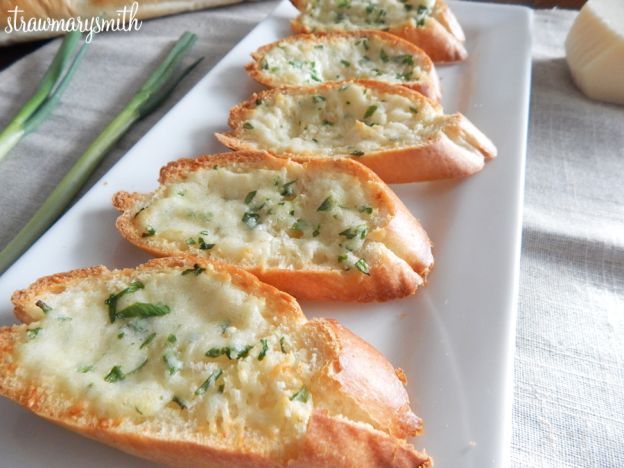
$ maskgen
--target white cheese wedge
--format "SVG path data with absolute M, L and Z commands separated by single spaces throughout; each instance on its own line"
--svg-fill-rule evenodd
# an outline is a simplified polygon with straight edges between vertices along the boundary
M 624 105 L 624 0 L 589 0 L 581 10 L 570 31 L 565 44 L 567 59 L 574 80 L 578 87 L 590 98 Z

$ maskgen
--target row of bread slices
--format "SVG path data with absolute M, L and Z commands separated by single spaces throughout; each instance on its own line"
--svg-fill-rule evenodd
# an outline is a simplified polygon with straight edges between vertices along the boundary
M 113 204 L 123 212 L 116 225 L 126 239 L 153 254 L 167 257 L 133 269 L 112 271 L 99 267 L 46 277 L 13 296 L 17 316 L 28 325 L 0 328 L 0 393 L 61 425 L 134 454 L 159 462 L 179 466 L 432 466 L 431 458 L 405 441 L 422 431 L 422 423 L 410 409 L 404 375 L 369 345 L 331 320 L 306 320 L 294 299 L 256 278 L 301 298 L 366 301 L 386 300 L 412 294 L 424 281 L 433 264 L 430 240 L 421 226 L 384 182 L 408 182 L 462 176 L 477 172 L 495 152 L 493 145 L 460 114 L 445 116 L 438 103 L 439 85 L 431 60 L 411 43 L 382 32 L 356 31 L 296 36 L 258 49 L 248 70 L 252 76 L 273 89 L 255 95 L 232 110 L 229 133 L 216 136 L 235 152 L 174 161 L 161 170 L 160 187 L 150 194 L 116 193 Z M 297 4 L 303 13 L 293 24 L 296 31 L 381 27 L 419 44 L 438 62 L 465 58 L 461 30 L 443 2 L 395 0 L 373 2 L 316 0 Z
M 251 77 L 272 88 L 255 94 L 230 110 L 230 132 L 217 134 L 217 139 L 238 152 L 173 162 L 161 171 L 161 188 L 150 194 L 119 193 L 114 205 L 123 212 L 116 226 L 130 242 L 157 256 L 188 254 L 200 255 L 244 268 L 261 279 L 301 299 L 364 301 L 388 300 L 412 294 L 425 280 L 433 264 L 430 241 L 423 228 L 385 184 L 459 177 L 477 173 L 496 152 L 494 145 L 461 114 L 445 115 L 437 101 L 441 94 L 433 62 L 421 49 L 406 40 L 383 31 L 359 30 L 299 34 L 261 47 L 251 55 L 254 60 L 246 67 Z M 447 7 L 438 1 L 435 12 L 444 12 L 445 22 L 439 23 L 432 13 L 422 25 L 412 22 L 415 29 L 436 31 L 432 24 L 457 24 Z M 419 11 L 418 4 L 385 1 L 374 8 L 411 5 L 410 12 Z M 359 5 L 355 1 L 335 7 L 346 16 Z M 427 47 L 449 42 L 445 35 L 432 35 Z M 213 207 L 202 212 L 188 209 L 192 205 Z M 301 24 L 308 10 L 294 24 Z

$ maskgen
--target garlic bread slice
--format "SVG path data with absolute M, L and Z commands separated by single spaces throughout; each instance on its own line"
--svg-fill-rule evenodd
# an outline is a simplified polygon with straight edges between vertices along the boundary
M 445 115 L 438 104 L 407 88 L 373 81 L 356 81 L 339 83 L 328 83 L 312 88 L 308 87 L 272 89 L 255 94 L 249 99 L 237 105 L 231 110 L 229 120 L 230 132 L 215 134 L 222 143 L 234 150 L 265 150 L 277 156 L 299 160 L 354 158 L 375 171 L 386 183 L 401 183 L 460 177 L 473 174 L 483 168 L 485 160 L 496 156 L 496 148 L 489 139 L 461 114 Z
M 246 66 L 248 73 L 256 80 L 270 87 L 301 86 L 315 86 L 322 82 L 368 79 L 401 85 L 413 89 L 434 100 L 440 100 L 439 80 L 431 59 L 420 49 L 411 43 L 396 36 L 379 31 L 351 31 L 297 35 L 263 46 L 252 54 L 254 61 Z
M 238 266 L 252 273 L 264 281 L 299 298 L 353 301 L 382 301 L 413 294 L 424 281 L 433 264 L 430 241 L 422 227 L 390 189 L 370 170 L 351 160 L 321 160 L 301 163 L 273 157 L 266 153 L 239 152 L 184 159 L 170 163 L 161 170 L 159 187 L 154 192 L 145 194 L 121 192 L 114 196 L 113 205 L 123 212 L 116 224 L 121 234 L 132 243 L 157 256 L 191 254 Z
M 373 2 L 366 0 L 291 0 L 301 13 L 291 24 L 295 33 L 305 33 L 335 31 L 370 30 L 382 30 L 410 41 L 425 51 L 434 62 L 450 62 L 463 60 L 468 56 L 464 45 L 465 37 L 460 25 L 444 0 L 380 0 Z
M 200 257 L 157 259 L 133 269 L 110 271 L 102 266 L 44 277 L 13 296 L 16 315 L 26 324 L 0 328 L 0 393 L 54 423 L 127 452 L 163 464 L 189 467 L 270 466 L 349 466 L 354 458 L 367 466 L 431 466 L 429 457 L 415 449 L 404 440 L 421 432 L 421 420 L 412 413 L 401 370 L 395 370 L 378 351 L 333 320 L 306 320 L 294 299 L 239 269 L 211 263 Z

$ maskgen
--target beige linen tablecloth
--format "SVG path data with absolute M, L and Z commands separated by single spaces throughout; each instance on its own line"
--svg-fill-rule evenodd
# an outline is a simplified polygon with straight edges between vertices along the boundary
M 624 108 L 589 101 L 574 88 L 566 68 L 562 44 L 575 13 L 566 11 L 536 11 L 531 116 L 527 162 L 522 253 L 513 412 L 512 466 L 561 467 L 624 467 Z M 27 137 L 0 165 L 0 247 L 4 246 L 36 210 L 84 148 L 121 107 L 180 32 L 189 29 L 200 35 L 195 49 L 207 58 L 178 90 L 168 104 L 132 130 L 93 175 L 90 184 L 96 181 L 213 65 L 277 4 L 273 1 L 228 7 L 145 22 L 140 33 L 98 36 L 56 113 L 34 134 Z M 4 125 L 32 91 L 59 44 L 56 40 L 0 73 L 0 127 Z

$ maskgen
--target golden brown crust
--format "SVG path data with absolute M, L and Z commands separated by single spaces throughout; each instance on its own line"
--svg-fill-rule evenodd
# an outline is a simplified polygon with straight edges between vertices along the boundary
M 372 169 L 385 183 L 404 183 L 463 177 L 471 175 L 481 170 L 484 166 L 485 161 L 496 157 L 497 151 L 493 143 L 463 115 L 458 113 L 448 116 L 443 127 L 421 145 L 404 148 L 386 150 L 368 153 L 363 156 L 340 155 L 335 157 L 352 158 Z M 313 95 L 325 90 L 340 86 L 340 83 L 326 83 L 313 88 L 304 87 L 276 88 L 255 93 L 248 99 L 231 108 L 228 124 L 232 129 L 229 133 L 215 133 L 218 140 L 231 149 L 239 151 L 257 151 L 255 145 L 238 137 L 249 112 L 253 111 L 257 99 L 271 99 L 278 94 L 306 94 Z M 398 94 L 420 103 L 425 100 L 435 108 L 440 109 L 437 103 L 426 98 L 419 93 L 407 88 L 369 80 L 359 80 L 350 82 L 371 88 L 379 92 Z M 307 153 L 297 153 L 270 151 L 273 155 L 303 162 L 321 158 L 333 157 Z
M 430 240 L 422 227 L 393 192 L 371 171 L 355 161 L 322 159 L 304 163 L 308 168 L 321 169 L 327 173 L 336 170 L 356 176 L 366 184 L 377 204 L 388 213 L 389 223 L 370 235 L 376 240 L 385 243 L 390 250 L 382 253 L 375 263 L 370 264 L 370 276 L 357 271 L 323 270 L 294 270 L 288 269 L 244 267 L 250 272 L 262 280 L 301 299 L 356 301 L 360 302 L 383 301 L 412 295 L 422 285 L 433 264 Z M 203 168 L 243 165 L 247 167 L 279 168 L 296 163 L 261 152 L 232 152 L 175 161 L 162 168 L 159 179 L 161 184 L 183 180 L 189 173 Z M 124 213 L 116 220 L 117 229 L 128 241 L 155 256 L 177 255 L 186 253 L 161 246 L 142 236 L 133 221 L 147 195 L 119 192 L 113 196 L 113 205 Z
M 15 307 L 25 312 L 17 315 L 28 321 L 33 319 L 28 312 L 31 304 L 43 295 L 59 293 L 76 282 L 88 279 L 108 279 L 113 276 L 130 278 L 141 272 L 174 268 L 182 270 L 197 264 L 228 276 L 231 281 L 250 293 L 264 297 L 280 320 L 301 322 L 304 339 L 321 351 L 325 364 L 309 390 L 320 406 L 327 400 L 327 407 L 317 407 L 313 412 L 302 440 L 288 457 L 294 466 L 353 466 L 349 461 L 357 460 L 364 466 L 429 466 L 430 460 L 426 454 L 417 451 L 403 440 L 421 431 L 421 421 L 411 411 L 407 394 L 393 368 L 378 351 L 333 320 L 319 319 L 307 322 L 295 300 L 286 294 L 260 282 L 250 274 L 234 268 L 213 263 L 199 257 L 179 257 L 153 260 L 136 268 L 111 271 L 104 267 L 87 268 L 49 276 L 36 281 L 28 288 L 13 295 Z M 22 338 L 27 325 L 0 328 L 0 393 L 42 417 L 61 426 L 129 453 L 163 464 L 178 466 L 245 467 L 281 467 L 289 460 L 279 460 L 264 452 L 243 450 L 235 446 L 216 444 L 210 434 L 174 427 L 163 427 L 124 418 L 111 419 L 98 416 L 88 403 L 53 393 L 43 382 L 27 381 L 20 372 L 15 351 L 16 345 Z M 332 411 L 331 389 L 335 389 L 338 412 Z M 346 415 L 333 417 L 329 411 Z M 341 454 L 351 454 L 353 458 L 344 458 Z
M 412 413 L 407 392 L 403 384 L 396 374 L 396 370 L 383 356 L 379 351 L 334 320 L 326 319 L 309 321 L 304 328 L 308 334 L 318 340 L 316 346 L 321 347 L 327 343 L 333 347 L 325 353 L 332 356 L 322 375 L 315 384 L 319 390 L 316 394 L 321 394 L 329 389 L 329 393 L 342 394 L 345 399 L 350 399 L 356 408 L 363 410 L 366 415 L 365 420 L 378 429 L 400 439 L 405 439 L 421 434 L 423 429 L 422 420 Z
M 439 63 L 453 62 L 465 60 L 468 55 L 464 44 L 465 38 L 462 28 L 454 15 L 443 0 L 437 0 L 432 13 L 423 26 L 416 26 L 413 22 L 397 27 L 392 27 L 385 31 L 389 33 L 398 36 L 414 44 L 424 50 L 434 62 Z M 302 23 L 302 16 L 307 4 L 307 0 L 290 0 L 302 14 L 291 22 L 291 27 L 295 33 L 310 33 L 314 32 Z
M 400 440 L 394 439 L 379 431 L 362 431 L 361 427 L 347 420 L 330 417 L 320 412 L 315 412 L 311 418 L 298 457 L 289 463 L 289 468 L 302 468 L 315 467 L 322 468 L 375 467 L 381 468 L 392 467 L 428 468 L 432 466 L 432 460 L 426 453 L 418 451 L 408 444 Z M 336 451 L 337 446 L 342 448 Z
M 268 51 L 285 43 L 294 42 L 298 40 L 305 39 L 311 42 L 331 41 L 340 38 L 353 38 L 374 37 L 387 43 L 389 47 L 402 48 L 404 52 L 417 57 L 418 64 L 422 69 L 424 73 L 417 81 L 402 83 L 392 83 L 417 91 L 433 100 L 440 101 L 441 95 L 439 79 L 432 61 L 424 51 L 412 43 L 400 37 L 382 31 L 363 30 L 359 31 L 341 31 L 294 35 L 272 43 L 264 45 L 251 54 L 253 61 L 245 66 L 246 70 L 253 79 L 271 88 L 286 86 L 262 70 L 259 65 Z

